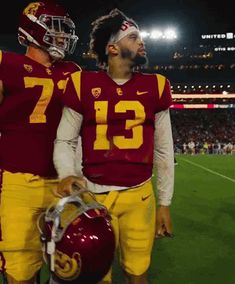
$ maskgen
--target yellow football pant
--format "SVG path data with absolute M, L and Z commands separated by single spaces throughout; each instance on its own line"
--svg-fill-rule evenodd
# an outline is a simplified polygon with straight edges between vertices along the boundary
M 112 191 L 108 194 L 95 194 L 97 201 L 103 204 L 108 208 L 111 215 L 116 238 L 117 246 L 120 253 L 120 263 L 124 271 L 130 274 L 137 276 L 141 275 L 147 271 L 150 265 L 151 255 L 155 232 L 155 216 L 156 202 L 151 181 L 149 181 L 137 188 L 120 191 Z M 112 271 L 110 271 L 103 280 L 111 282 L 111 275 Z
M 37 225 L 37 220 L 40 214 L 50 205 L 56 201 L 56 199 L 52 193 L 52 188 L 57 185 L 57 180 L 47 180 L 31 174 L 11 173 L 3 170 L 2 175 L 1 202 L 0 208 L 1 226 L 1 233 L 0 250 L 3 257 L 0 257 L 0 267 L 18 281 L 25 281 L 32 278 L 36 272 L 40 269 L 43 262 L 42 248 L 39 231 Z

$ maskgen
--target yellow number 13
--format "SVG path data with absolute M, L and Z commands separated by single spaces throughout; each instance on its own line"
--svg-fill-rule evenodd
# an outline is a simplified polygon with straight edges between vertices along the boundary
M 127 138 L 124 136 L 113 136 L 112 142 L 117 148 L 122 149 L 138 149 L 143 143 L 143 123 L 146 117 L 144 107 L 139 101 L 119 101 L 115 106 L 115 113 L 124 113 L 130 110 L 135 112 L 135 118 L 126 120 L 125 127 L 126 130 L 132 130 L 132 138 Z M 97 122 L 96 131 L 96 139 L 94 143 L 94 150 L 107 150 L 111 148 L 110 144 L 112 143 L 108 140 L 107 135 L 108 126 L 107 122 L 108 106 L 108 101 L 96 101 L 94 106 L 96 113 L 96 124 Z

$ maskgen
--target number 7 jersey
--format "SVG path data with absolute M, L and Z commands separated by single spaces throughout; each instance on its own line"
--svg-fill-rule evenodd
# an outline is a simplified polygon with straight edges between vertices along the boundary
M 83 155 L 83 173 L 89 180 L 97 184 L 123 186 L 134 186 L 147 180 L 152 177 L 154 140 L 155 114 L 161 111 L 168 109 L 172 102 L 169 82 L 164 76 L 157 74 L 134 73 L 131 79 L 122 85 L 116 84 L 104 71 L 92 72 L 74 72 L 68 81 L 66 90 L 63 96 L 63 102 L 69 107 L 83 115 L 83 122 L 81 130 Z
M 3 83 L 4 97 L 3 101 L 0 105 L 0 168 L 13 172 L 17 172 L 30 173 L 46 177 L 56 176 L 52 158 L 53 152 L 54 140 L 56 136 L 56 132 L 61 116 L 63 106 L 60 100 L 61 95 L 64 89 L 68 75 L 80 69 L 75 63 L 62 61 L 55 64 L 48 68 L 24 55 L 11 52 L 4 52 L 0 51 L 0 79 Z

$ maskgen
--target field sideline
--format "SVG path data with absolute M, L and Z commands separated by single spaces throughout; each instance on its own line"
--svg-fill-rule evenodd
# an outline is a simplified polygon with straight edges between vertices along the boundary
M 175 168 L 175 192 L 171 209 L 174 228 L 174 237 L 162 239 L 155 242 L 152 262 L 149 273 L 150 284 L 219 284 L 223 283 L 228 284 L 235 284 L 235 155 L 197 155 L 193 156 L 185 155 L 177 155 L 176 157 L 178 164 Z M 115 262 L 114 271 L 114 284 L 124 284 L 119 266 Z M 46 268 L 42 273 L 42 283 L 44 283 L 47 277 Z

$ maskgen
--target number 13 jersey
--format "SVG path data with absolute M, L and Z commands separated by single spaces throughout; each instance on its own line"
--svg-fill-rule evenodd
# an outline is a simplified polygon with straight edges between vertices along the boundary
M 104 71 L 92 72 L 74 72 L 68 81 L 66 90 L 63 96 L 63 102 L 69 107 L 83 115 L 83 122 L 81 131 L 83 155 L 83 173 L 89 180 L 97 184 L 123 186 L 133 186 L 141 183 L 152 177 L 153 161 L 154 137 L 155 114 L 161 111 L 168 109 L 172 102 L 169 81 L 163 76 L 159 74 L 154 74 L 134 73 L 131 79 L 122 85 L 116 84 Z

